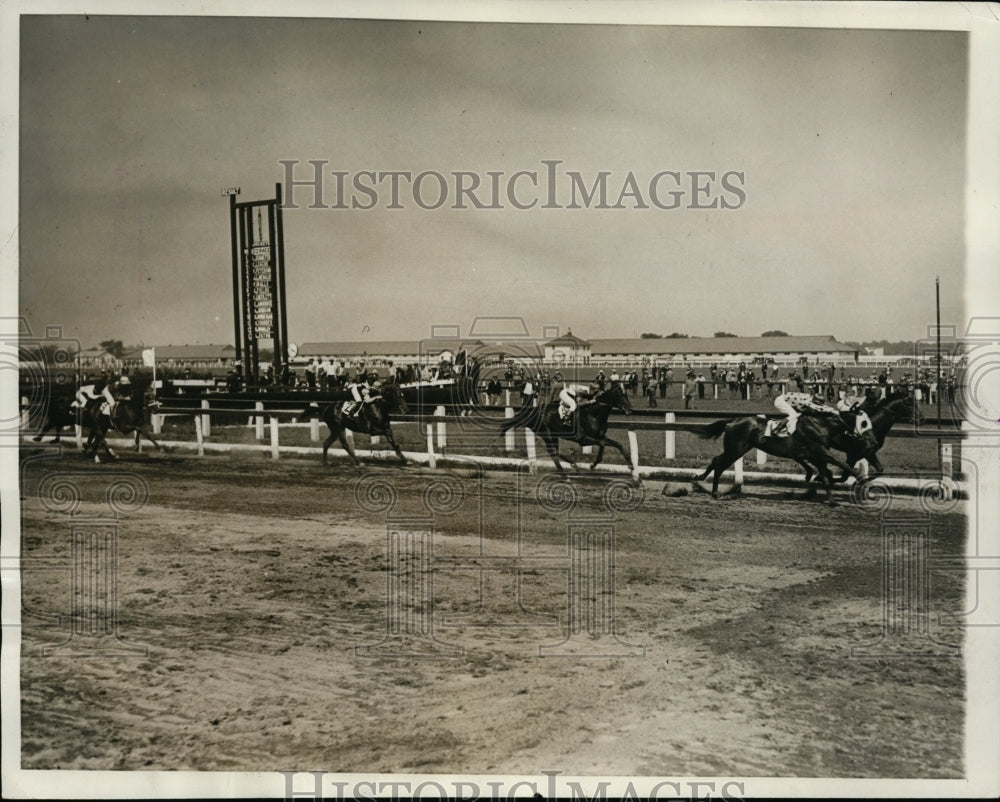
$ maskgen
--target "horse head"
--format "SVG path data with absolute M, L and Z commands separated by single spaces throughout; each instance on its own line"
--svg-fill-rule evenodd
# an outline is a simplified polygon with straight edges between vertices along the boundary
M 600 393 L 595 400 L 608 404 L 613 409 L 618 409 L 628 416 L 632 410 L 624 384 L 616 382 L 610 385 L 608 389 Z
M 394 384 L 386 384 L 381 389 L 381 396 L 386 410 L 390 412 L 395 412 L 401 414 L 407 414 L 408 408 L 403 394 L 400 388 Z
M 919 424 L 922 421 L 923 417 L 917 405 L 916 399 L 911 396 L 903 396 L 890 401 L 886 404 L 884 408 L 892 417 L 893 421 Z

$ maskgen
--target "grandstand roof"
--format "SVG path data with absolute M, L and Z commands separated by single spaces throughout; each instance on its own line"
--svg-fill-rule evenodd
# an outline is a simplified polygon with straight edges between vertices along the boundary
M 858 350 L 853 346 L 839 342 L 831 335 L 810 335 L 806 336 L 760 337 L 664 338 L 624 339 L 596 339 L 591 341 L 591 352 L 594 357 L 606 354 L 712 354 L 737 353 L 760 354 L 840 352 L 852 354 Z
M 456 339 L 427 339 L 423 340 L 351 342 L 308 342 L 301 345 L 298 350 L 298 357 L 320 357 L 324 356 L 339 357 L 391 356 L 395 355 L 410 356 L 421 354 L 436 354 L 446 350 L 456 353 L 464 349 L 474 353 L 484 346 L 480 340 L 464 341 Z

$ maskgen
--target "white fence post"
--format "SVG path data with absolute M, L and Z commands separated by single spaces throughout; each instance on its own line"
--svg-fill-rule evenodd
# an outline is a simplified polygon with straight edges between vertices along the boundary
M 446 422 L 442 421 L 437 421 L 437 440 L 438 448 L 443 456 L 447 447 Z M 442 404 L 435 408 L 434 415 L 437 417 L 441 417 L 445 416 L 445 408 Z
M 505 450 L 508 452 L 513 451 L 515 447 L 515 433 L 513 427 L 506 432 L 505 439 Z M 505 410 L 505 418 L 510 419 L 514 417 L 514 409 L 508 405 Z
M 744 457 L 740 456 L 736 461 L 734 465 L 735 472 L 734 483 L 737 488 L 742 488 L 744 481 Z
M 270 435 L 271 453 L 272 459 L 277 460 L 279 457 L 279 428 L 277 416 L 272 415 L 269 420 L 270 426 Z
M 30 426 L 30 409 L 28 405 L 30 400 L 28 397 L 22 396 L 20 399 L 21 408 L 20 413 L 20 427 L 25 430 Z
M 426 426 L 427 451 L 428 455 L 429 465 L 432 469 L 436 467 L 436 457 L 434 449 L 434 425 L 429 422 Z
M 869 475 L 869 464 L 866 458 L 858 461 L 856 466 L 856 470 L 859 480 L 867 479 Z
M 953 446 L 949 443 L 942 443 L 940 454 L 941 469 L 942 477 L 949 479 L 953 479 Z
M 537 458 L 535 438 L 534 432 L 530 429 L 526 427 L 524 430 L 526 445 L 527 457 L 529 464 L 529 470 L 532 475 L 537 472 Z
M 203 436 L 207 437 L 211 435 L 211 418 L 210 414 L 206 412 L 206 413 L 202 415 L 202 426 Z M 208 398 L 201 401 L 201 408 L 205 410 L 209 410 L 210 406 Z
M 676 458 L 676 431 L 670 429 L 664 431 L 664 453 L 665 459 L 672 460 Z M 676 415 L 672 412 L 666 412 L 664 418 L 665 424 L 672 424 L 676 422 Z
M 767 453 L 760 449 L 756 449 L 756 462 L 758 466 L 766 465 L 767 459 Z
M 317 415 L 313 415 L 310 420 L 310 434 L 311 442 L 319 442 L 319 419 Z
M 255 418 L 255 436 L 257 440 L 262 440 L 264 437 L 264 419 L 262 414 L 258 414 Z M 259 413 L 263 413 L 263 402 L 257 401 L 255 404 L 255 410 Z
M 628 436 L 633 479 L 639 480 L 639 455 L 637 433 L 633 430 L 628 430 Z
M 505 406 L 510 407 L 511 403 L 510 396 L 510 390 L 509 388 L 505 388 Z
M 79 424 L 75 424 L 74 429 L 75 429 L 75 433 L 77 448 L 81 450 L 83 449 L 82 430 L 82 426 Z
M 198 456 L 204 456 L 204 447 L 201 415 L 195 415 L 194 418 Z
M 163 421 L 164 416 L 156 413 L 151 413 L 151 423 L 153 434 L 161 434 L 162 427 Z

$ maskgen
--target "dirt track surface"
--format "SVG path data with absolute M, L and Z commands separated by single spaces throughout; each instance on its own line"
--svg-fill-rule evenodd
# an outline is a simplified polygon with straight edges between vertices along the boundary
M 900 638 L 883 640 L 882 520 L 928 520 L 931 557 L 961 555 L 967 525 L 964 501 L 927 511 L 915 497 L 894 498 L 887 511 L 845 503 L 832 510 L 761 486 L 716 502 L 701 493 L 670 498 L 652 481 L 637 496 L 608 477 L 579 477 L 567 491 L 551 475 L 373 466 L 321 468 L 314 460 L 140 455 L 99 467 L 71 456 L 27 462 L 23 472 L 22 766 L 31 769 L 158 769 L 535 774 L 546 768 L 573 774 L 953 778 L 963 776 L 964 675 L 959 652 L 930 645 L 937 658 L 889 659 Z M 70 633 L 66 616 L 72 600 L 73 526 L 113 515 L 118 506 L 117 549 L 117 638 Z M 929 592 L 935 639 L 960 645 L 961 630 L 940 628 L 937 615 L 962 609 L 963 573 L 932 571 Z M 137 499 L 112 488 L 119 479 L 141 489 Z M 396 549 L 391 532 L 417 532 Z M 96 656 L 96 649 L 111 647 L 129 656 Z M 852 649 L 867 648 L 879 657 L 852 656 Z M 613 554 L 614 590 L 606 589 Z M 567 617 L 575 599 L 576 632 Z

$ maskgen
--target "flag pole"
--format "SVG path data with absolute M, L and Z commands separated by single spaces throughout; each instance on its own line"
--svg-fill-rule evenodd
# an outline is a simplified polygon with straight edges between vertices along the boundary
M 939 276 L 935 278 L 936 299 L 936 336 L 937 364 L 936 369 L 937 373 L 935 378 L 937 386 L 937 408 L 938 426 L 941 427 L 942 405 L 942 387 L 941 334 L 940 299 L 940 293 Z

